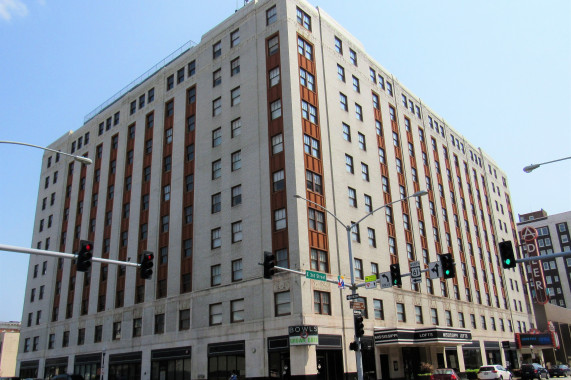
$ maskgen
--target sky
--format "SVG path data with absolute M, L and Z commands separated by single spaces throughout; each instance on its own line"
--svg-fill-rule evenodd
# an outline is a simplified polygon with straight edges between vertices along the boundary
M 308 0 L 315 6 L 319 6 L 362 43 L 369 55 L 475 146 L 480 147 L 507 173 L 515 215 L 543 209 L 550 215 L 571 210 L 571 160 L 544 165 L 528 175 L 521 170 L 525 166 L 571 156 L 571 2 L 567 0 L 533 1 L 528 0 L 508 1 L 409 0 L 405 1 L 371 0 Z M 198 43 L 204 33 L 234 13 L 244 0 L 128 0 L 66 1 L 44 0 L 0 0 L 0 140 L 19 141 L 46 147 L 68 131 L 80 128 L 86 115 L 135 79 L 190 40 Z M 42 150 L 0 143 L 0 244 L 31 247 L 42 155 Z M 29 256 L 25 254 L 0 251 L 0 321 L 21 321 Z

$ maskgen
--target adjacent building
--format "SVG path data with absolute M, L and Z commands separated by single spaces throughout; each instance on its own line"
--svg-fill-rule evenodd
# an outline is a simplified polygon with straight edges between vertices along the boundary
M 43 377 L 68 371 L 82 374 L 87 378 L 175 379 L 227 379 L 234 369 L 241 378 L 339 378 L 356 371 L 355 354 L 348 346 L 354 339 L 353 311 L 346 297 L 350 292 L 334 284 L 280 271 L 270 280 L 263 278 L 263 251 L 273 252 L 280 267 L 325 273 L 329 279 L 348 278 L 352 266 L 359 285 L 370 275 L 379 276 L 397 262 L 405 274 L 416 260 L 424 270 L 443 253 L 453 253 L 456 265 L 456 279 L 422 278 L 419 284 L 404 276 L 402 287 L 358 289 L 365 319 L 363 366 L 368 378 L 412 378 L 422 362 L 464 370 L 488 363 L 519 364 L 513 335 L 535 327 L 534 317 L 520 272 L 500 269 L 497 242 L 518 239 L 506 174 L 482 149 L 475 147 L 371 57 L 361 43 L 322 10 L 303 0 L 253 0 L 168 60 L 167 64 L 111 99 L 86 117 L 84 125 L 53 142 L 50 148 L 94 159 L 89 167 L 52 153 L 44 154 L 33 238 L 35 248 L 76 253 L 81 239 L 93 240 L 95 257 L 137 262 L 145 249 L 155 253 L 153 280 L 140 279 L 135 268 L 96 262 L 87 273 L 77 272 L 73 260 L 31 255 L 18 363 L 19 375 Z M 356 226 L 350 233 L 354 260 L 349 262 L 345 227 L 392 201 Z M 425 197 L 406 198 L 421 189 L 429 192 Z
M 20 333 L 20 322 L 15 322 L 0 322 L 0 377 L 11 377 L 16 375 L 16 367 L 18 348 Z
M 546 363 L 568 363 L 571 359 L 571 332 L 570 328 L 571 314 L 571 254 L 567 256 L 541 260 L 549 304 L 541 304 L 533 302 L 534 310 L 537 317 L 537 333 L 552 334 L 554 341 L 537 348 L 542 354 Z M 537 241 L 540 256 L 556 253 L 571 251 L 571 238 L 569 230 L 571 223 L 571 212 L 567 212 L 550 215 L 543 209 L 538 211 L 519 215 L 518 231 L 522 232 L 525 227 L 533 227 L 537 232 Z M 529 290 L 533 297 L 535 290 L 534 281 L 529 281 Z M 522 252 L 526 257 L 528 252 L 524 243 Z M 527 274 L 531 274 L 531 265 L 526 265 Z

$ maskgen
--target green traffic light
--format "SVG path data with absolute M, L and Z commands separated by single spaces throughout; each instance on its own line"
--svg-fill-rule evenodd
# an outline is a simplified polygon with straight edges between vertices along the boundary
M 510 265 L 511 261 L 509 258 L 505 260 L 506 265 Z
M 451 274 L 450 273 L 449 269 L 448 271 L 447 269 L 445 273 L 447 274 L 445 275 L 447 275 Z

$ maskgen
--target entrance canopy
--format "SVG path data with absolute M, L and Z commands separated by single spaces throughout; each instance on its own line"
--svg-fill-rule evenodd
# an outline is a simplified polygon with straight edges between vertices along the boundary
M 472 339 L 471 331 L 464 329 L 458 329 L 442 327 L 432 327 L 428 328 L 422 328 L 416 329 L 406 328 L 374 329 L 374 340 L 376 346 L 395 345 L 409 345 L 438 344 L 450 344 L 457 345 L 470 344 Z

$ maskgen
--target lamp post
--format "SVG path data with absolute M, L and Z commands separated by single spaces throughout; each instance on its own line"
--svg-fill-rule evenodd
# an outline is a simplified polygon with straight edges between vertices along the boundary
M 396 203 L 398 203 L 414 197 L 421 197 L 429 193 L 426 191 L 422 190 L 411 195 L 383 205 L 373 210 L 357 221 L 349 224 L 344 223 L 333 213 L 321 205 L 296 194 L 294 197 L 300 199 L 305 200 L 306 202 L 318 207 L 326 212 L 334 218 L 339 224 L 345 228 L 347 236 L 348 251 L 350 264 L 350 288 L 353 296 L 356 296 L 357 287 L 355 283 L 354 272 L 354 265 L 351 238 L 351 231 L 364 220 L 379 210 Z M 358 349 L 355 351 L 358 380 L 363 380 L 363 371 L 360 336 L 355 332 L 355 341 Z
M 537 164 L 532 164 L 524 167 L 523 170 L 525 173 L 529 173 L 534 170 L 538 168 L 539 166 L 555 162 L 571 159 L 571 155 L 570 157 L 567 157 L 555 160 L 545 162 Z
M 31 144 L 21 142 L 9 141 L 0 140 L 0 143 L 7 144 L 20 145 L 37 148 L 40 149 L 57 153 L 63 155 L 71 157 L 77 161 L 87 165 L 92 164 L 92 160 L 86 157 L 71 154 L 59 151 L 49 148 Z

